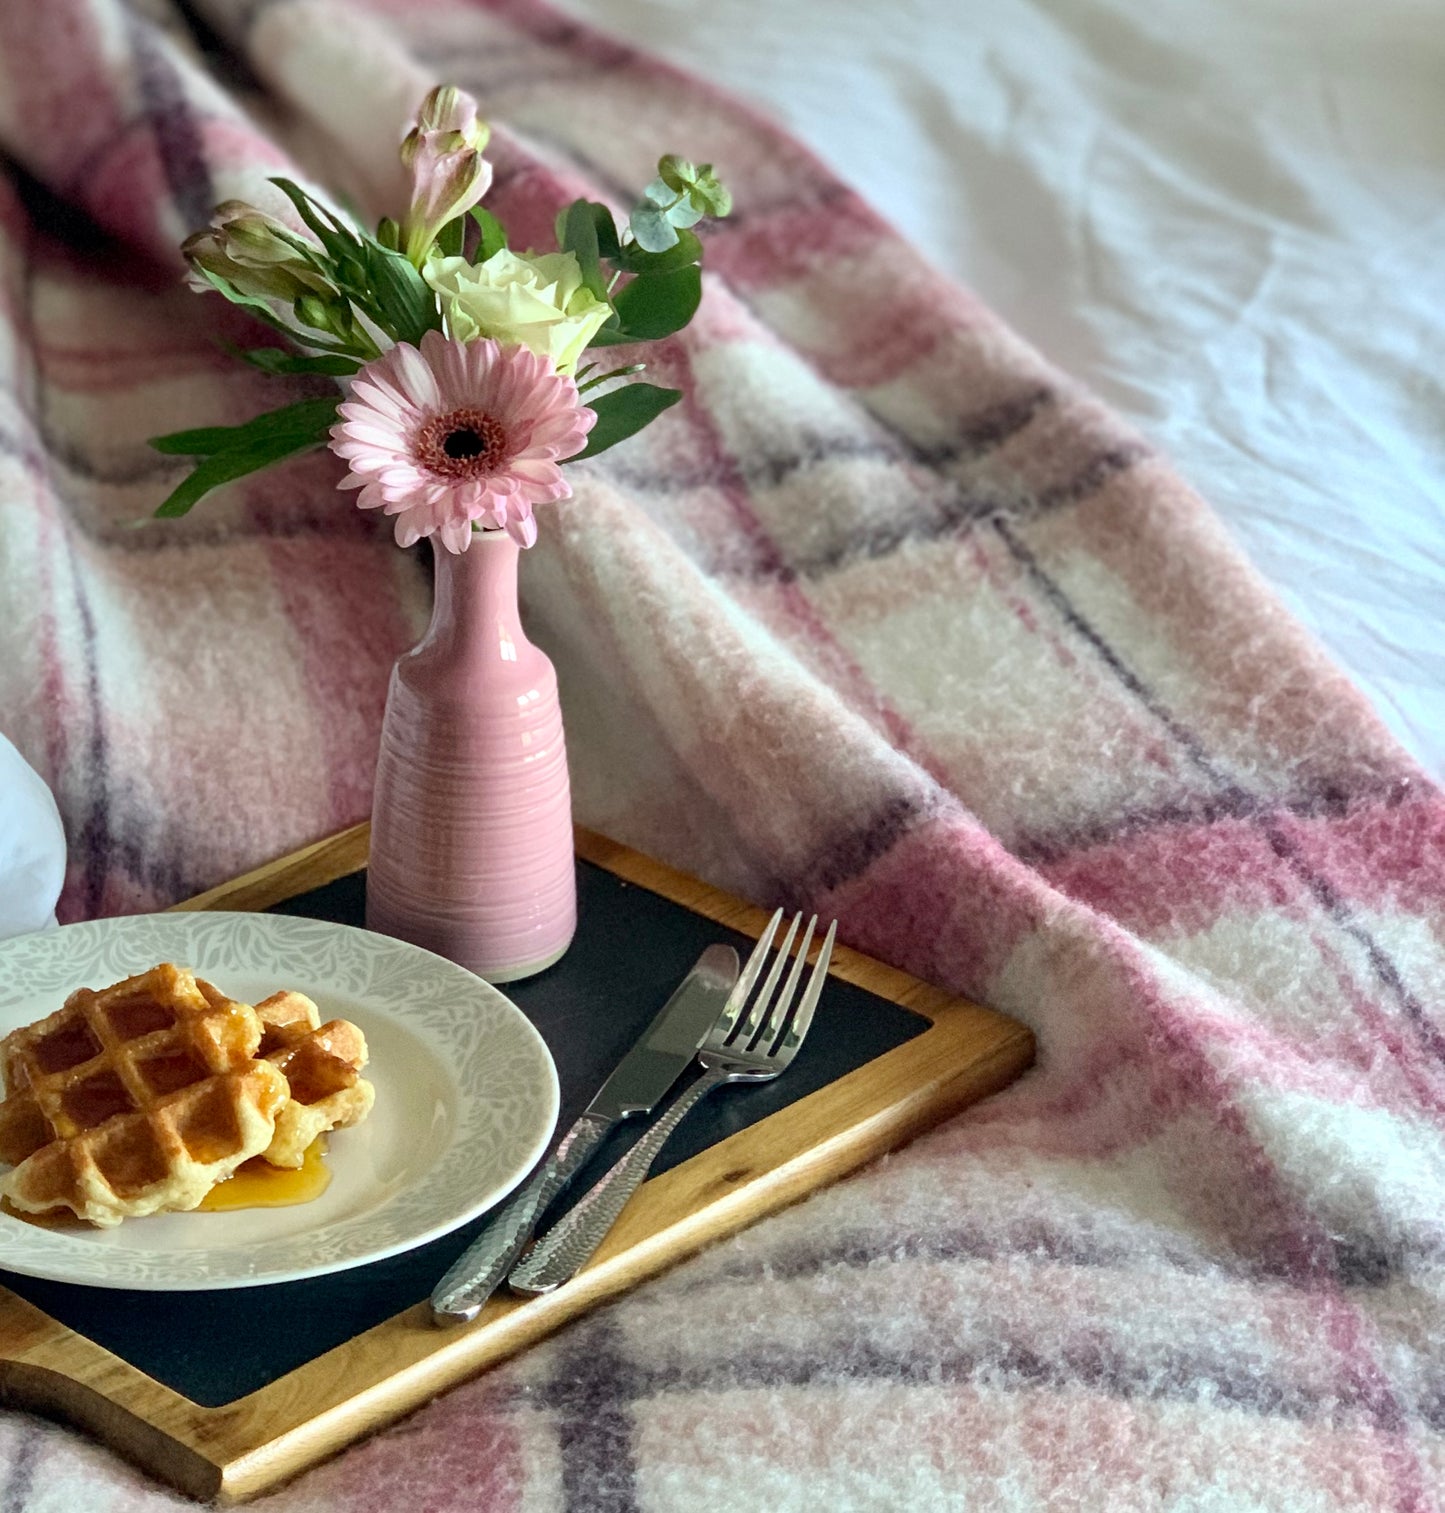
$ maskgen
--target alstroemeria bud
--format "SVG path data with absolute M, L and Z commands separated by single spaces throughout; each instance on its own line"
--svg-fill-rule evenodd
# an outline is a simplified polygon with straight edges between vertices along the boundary
M 425 137 L 435 133 L 456 134 L 462 138 L 461 146 L 467 146 L 479 152 L 484 151 L 490 136 L 490 126 L 479 118 L 477 102 L 474 98 L 453 86 L 436 86 L 426 97 L 418 111 L 416 121 L 402 142 L 401 155 L 404 164 L 410 167 Z
M 224 278 L 242 292 L 291 304 L 304 293 L 332 296 L 334 289 L 306 256 L 306 241 L 260 209 L 240 201 L 228 201 L 217 207 L 210 227 L 191 236 L 182 244 L 182 253 L 194 267 Z M 199 287 L 210 287 L 201 278 Z
M 401 250 L 420 268 L 440 230 L 479 202 L 491 185 L 492 167 L 481 154 L 491 134 L 488 125 L 478 119 L 476 100 L 461 91 L 447 85 L 433 90 L 422 104 L 416 123 L 401 145 L 402 160 L 412 171 L 412 194 L 407 214 L 400 230 Z
M 232 200 L 218 205 L 213 213 L 211 225 L 225 236 L 234 256 L 239 261 L 261 265 L 284 263 L 295 260 L 305 249 L 305 241 L 272 216 L 244 202 Z

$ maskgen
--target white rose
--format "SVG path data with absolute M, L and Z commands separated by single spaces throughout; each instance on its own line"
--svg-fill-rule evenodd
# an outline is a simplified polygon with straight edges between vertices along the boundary
M 439 296 L 447 331 L 455 339 L 466 342 L 483 336 L 507 345 L 521 344 L 552 361 L 560 373 L 572 374 L 585 347 L 612 312 L 609 304 L 599 300 L 583 285 L 581 268 L 574 253 L 518 254 L 504 248 L 476 266 L 459 257 L 432 259 L 422 270 L 427 281 Z

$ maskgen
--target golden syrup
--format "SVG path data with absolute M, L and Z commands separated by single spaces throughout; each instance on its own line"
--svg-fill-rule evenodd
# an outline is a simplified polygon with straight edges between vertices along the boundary
M 231 1177 L 214 1187 L 198 1205 L 199 1211 L 223 1211 L 256 1207 L 290 1206 L 311 1201 L 325 1191 L 331 1180 L 331 1172 L 325 1161 L 326 1137 L 320 1134 L 306 1150 L 302 1166 L 294 1170 L 272 1167 L 258 1156 L 242 1164 Z

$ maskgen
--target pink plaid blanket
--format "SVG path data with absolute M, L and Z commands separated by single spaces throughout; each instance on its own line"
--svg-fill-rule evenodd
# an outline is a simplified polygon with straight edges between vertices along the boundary
M 674 1272 L 276 1494 L 275 1509 L 877 1510 L 1438 1509 L 1445 1468 L 1445 806 L 1157 455 L 916 255 L 805 152 L 732 100 L 525 0 L 54 1 L 0 8 L 0 505 L 0 723 L 57 792 L 73 846 L 65 918 L 158 906 L 364 816 L 387 669 L 426 614 L 424 572 L 333 487 L 340 469 L 326 454 L 244 481 L 179 524 L 141 526 L 179 472 L 144 446 L 152 433 L 243 420 L 287 393 L 220 354 L 213 338 L 245 331 L 231 310 L 181 289 L 175 245 L 223 197 L 258 198 L 266 173 L 297 170 L 374 211 L 394 208 L 394 143 L 426 86 L 440 77 L 474 91 L 498 126 L 495 206 L 523 244 L 545 245 L 554 207 L 581 191 L 625 205 L 664 147 L 719 164 L 739 207 L 708 239 L 709 290 L 695 325 L 660 351 L 654 376 L 689 396 L 642 437 L 572 472 L 577 497 L 543 512 L 541 543 L 523 563 L 528 624 L 561 670 L 579 819 L 745 894 L 837 912 L 849 942 L 1026 1020 L 1039 1034 L 1040 1064 L 1022 1083 L 888 1160 Z M 0 1507 L 170 1507 L 171 1497 L 64 1429 L 0 1417 Z

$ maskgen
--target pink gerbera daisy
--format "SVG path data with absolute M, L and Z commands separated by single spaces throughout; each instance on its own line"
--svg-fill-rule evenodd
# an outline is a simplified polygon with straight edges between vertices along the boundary
M 557 463 L 579 452 L 597 415 L 581 402 L 573 378 L 558 374 L 547 360 L 521 345 L 504 347 L 487 338 L 463 344 L 430 330 L 417 347 L 401 343 L 361 369 L 331 431 L 331 447 L 351 468 L 339 487 L 361 489 L 358 505 L 396 515 L 395 536 L 403 547 L 434 533 L 452 553 L 467 550 L 474 526 L 504 529 L 524 547 L 536 541 L 533 505 L 568 497 L 572 491 Z

